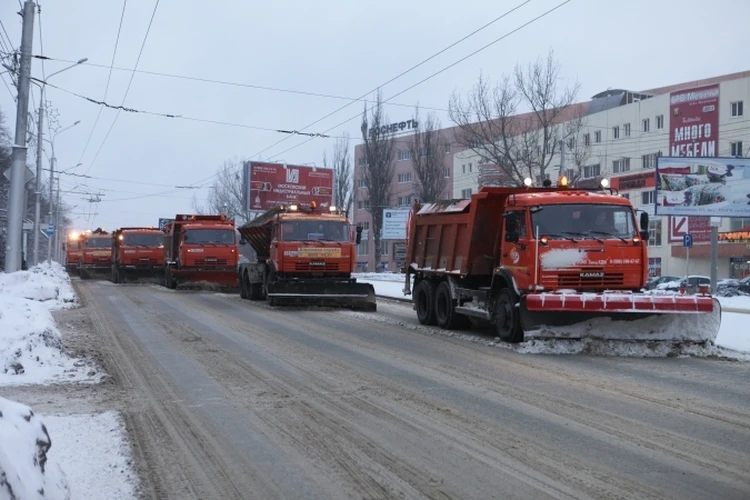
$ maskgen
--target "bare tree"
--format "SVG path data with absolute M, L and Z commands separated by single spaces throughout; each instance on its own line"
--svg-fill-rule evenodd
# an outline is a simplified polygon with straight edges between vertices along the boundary
M 454 93 L 449 104 L 449 116 L 459 129 L 456 134 L 457 142 L 479 154 L 485 162 L 492 162 L 500 168 L 509 179 L 520 181 L 527 175 L 545 177 L 549 166 L 558 152 L 561 135 L 559 127 L 569 114 L 568 110 L 575 100 L 580 86 L 578 83 L 563 89 L 559 88 L 560 65 L 555 62 L 554 54 L 551 49 L 545 61 L 541 59 L 524 67 L 517 65 L 512 76 L 506 75 L 493 89 L 482 75 L 465 100 Z M 527 108 L 528 112 L 519 115 L 519 108 Z
M 241 172 L 236 167 L 238 162 L 227 160 L 222 165 L 217 171 L 216 178 L 211 187 L 207 199 L 207 206 L 203 206 L 199 205 L 197 198 L 193 196 L 192 204 L 193 210 L 200 214 L 225 214 L 230 218 L 234 220 L 237 225 L 244 223 L 246 219 L 246 212 L 243 203 L 243 180 Z
M 353 203 L 353 172 L 351 160 L 349 153 L 349 134 L 344 132 L 344 136 L 338 139 L 334 145 L 333 152 L 333 163 L 332 167 L 334 171 L 334 205 L 350 213 Z M 323 164 L 327 169 L 328 165 L 327 155 L 324 151 L 323 160 Z
M 429 113 L 425 122 L 420 120 L 418 106 L 415 111 L 414 120 L 417 124 L 417 129 L 408 144 L 411 157 L 417 177 L 418 183 L 417 193 L 421 203 L 431 203 L 436 201 L 441 197 L 446 185 L 443 164 L 445 142 L 440 132 L 441 123 L 434 113 Z
M 592 156 L 592 152 L 589 132 L 585 125 L 585 118 L 580 115 L 566 123 L 564 131 L 564 136 L 565 146 L 560 153 L 565 157 L 561 161 L 561 167 L 560 176 L 567 175 L 571 170 L 573 175 L 569 175 L 568 182 L 572 185 L 583 177 L 583 169 L 589 162 Z
M 367 103 L 362 116 L 361 131 L 363 142 L 365 164 L 362 175 L 368 190 L 369 211 L 372 216 L 371 228 L 369 234 L 375 244 L 375 265 L 378 272 L 381 256 L 380 235 L 383 219 L 383 209 L 389 208 L 391 199 L 391 184 L 395 171 L 395 166 L 392 162 L 393 144 L 393 138 L 380 128 L 388 122 L 383 112 L 381 91 L 378 91 L 375 105 L 370 111 L 370 116 L 368 120 Z

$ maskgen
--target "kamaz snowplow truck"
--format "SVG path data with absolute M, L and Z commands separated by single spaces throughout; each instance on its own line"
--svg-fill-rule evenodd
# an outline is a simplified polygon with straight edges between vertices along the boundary
M 251 244 L 257 255 L 257 262 L 243 263 L 239 266 L 240 293 L 242 298 L 253 300 L 267 300 L 272 305 L 313 305 L 350 307 L 357 310 L 375 311 L 377 307 L 374 289 L 370 284 L 357 282 L 352 276 L 356 257 L 356 244 L 360 243 L 362 227 L 357 227 L 354 236 L 346 214 L 332 206 L 323 208 L 312 203 L 308 206 L 294 204 L 270 209 L 260 216 L 238 228 L 243 239 Z
M 69 234 L 66 240 L 63 244 L 63 249 L 65 253 L 65 267 L 67 272 L 73 275 L 78 274 L 79 268 L 79 262 L 82 254 L 81 245 L 81 235 L 76 232 Z
M 419 323 L 450 329 L 467 327 L 471 317 L 494 324 L 498 337 L 507 342 L 555 338 L 581 339 L 644 340 L 704 343 L 716 339 L 721 321 L 721 305 L 706 291 L 693 295 L 652 295 L 643 293 L 648 273 L 648 214 L 640 213 L 640 231 L 636 224 L 636 214 L 629 200 L 606 188 L 609 182 L 603 178 L 601 190 L 568 189 L 566 177 L 561 177 L 557 186 L 533 187 L 531 179 L 526 179 L 522 188 L 485 187 L 468 199 L 442 201 L 413 207 L 407 229 L 407 249 L 405 295 L 411 294 Z
M 88 279 L 94 277 L 99 277 L 104 278 L 108 277 L 111 271 L 111 234 L 100 227 L 93 231 L 87 231 L 82 234 L 80 238 L 80 245 L 81 251 L 79 261 L 79 274 L 82 279 Z
M 165 275 L 164 268 L 164 231 L 149 227 L 124 227 L 114 231 L 112 235 L 112 253 L 111 282 L 120 283 L 130 281 L 140 281 L 162 283 Z
M 173 289 L 182 284 L 191 284 L 197 287 L 203 286 L 229 288 L 237 288 L 238 239 L 234 221 L 223 215 L 196 215 L 178 214 L 173 222 L 167 224 L 164 239 L 164 258 L 165 286 Z

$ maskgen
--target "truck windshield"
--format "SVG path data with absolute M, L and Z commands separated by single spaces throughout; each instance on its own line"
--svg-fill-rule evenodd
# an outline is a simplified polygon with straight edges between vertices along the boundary
M 124 233 L 123 246 L 161 247 L 164 242 L 164 237 L 162 234 L 138 233 Z
M 535 235 L 538 227 L 539 237 L 545 235 L 549 238 L 558 238 L 577 239 L 589 237 L 595 239 L 622 238 L 630 238 L 636 234 L 636 227 L 633 212 L 625 206 L 596 204 L 558 204 L 546 206 L 544 205 L 532 208 L 532 231 Z
M 233 244 L 236 242 L 234 230 L 228 229 L 190 229 L 185 232 L 183 239 L 183 243 L 194 244 Z
M 289 241 L 322 240 L 330 241 L 344 242 L 349 240 L 349 224 L 339 221 L 313 220 L 296 220 L 282 223 L 282 240 Z
M 106 237 L 88 238 L 86 244 L 86 248 L 111 248 L 111 236 Z

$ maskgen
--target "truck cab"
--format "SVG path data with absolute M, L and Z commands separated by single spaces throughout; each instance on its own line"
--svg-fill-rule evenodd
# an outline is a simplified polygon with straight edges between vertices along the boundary
M 143 280 L 152 279 L 157 282 L 161 282 L 164 275 L 164 231 L 151 227 L 128 227 L 117 229 L 112 236 L 112 282 L 119 283 L 130 279 Z
M 79 269 L 79 261 L 82 255 L 81 244 L 81 235 L 77 233 L 71 233 L 63 244 L 63 249 L 65 253 L 65 265 L 66 271 L 70 274 L 77 274 Z
M 81 238 L 81 256 L 79 260 L 79 274 L 82 279 L 89 279 L 95 274 L 104 274 L 108 275 L 111 271 L 111 249 L 112 243 L 110 233 L 100 228 L 93 231 L 88 231 L 83 234 Z

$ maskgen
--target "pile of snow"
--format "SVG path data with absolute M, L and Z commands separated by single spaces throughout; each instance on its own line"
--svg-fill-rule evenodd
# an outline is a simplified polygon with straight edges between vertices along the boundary
M 63 267 L 57 262 L 45 263 L 33 267 L 27 271 L 20 271 L 12 273 L 0 273 L 0 296 L 9 295 L 43 303 L 48 309 L 53 310 L 73 308 L 78 304 L 77 297 L 73 289 L 68 275 Z
M 405 273 L 387 272 L 376 273 L 372 272 L 368 272 L 366 273 L 353 273 L 353 277 L 360 281 L 392 281 L 405 282 Z
M 0 498 L 19 499 L 67 499 L 71 497 L 66 477 L 58 463 L 49 459 L 49 454 L 52 444 L 47 428 L 38 416 L 27 406 L 0 397 Z

